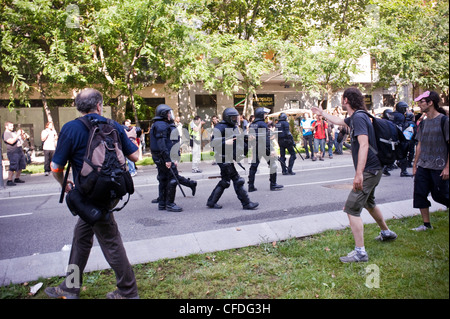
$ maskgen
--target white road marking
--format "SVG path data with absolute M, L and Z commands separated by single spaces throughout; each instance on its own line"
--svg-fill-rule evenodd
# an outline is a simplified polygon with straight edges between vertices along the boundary
M 24 213 L 20 214 L 16 214 L 8 215 L 0 216 L 0 218 L 6 218 L 13 217 L 22 216 L 31 215 L 34 213 Z

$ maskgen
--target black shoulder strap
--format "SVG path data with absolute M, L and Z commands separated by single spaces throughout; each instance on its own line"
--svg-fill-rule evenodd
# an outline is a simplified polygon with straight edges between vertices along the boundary
M 89 131 L 90 131 L 93 126 L 93 122 L 86 117 L 87 116 L 81 116 L 83 117 L 78 117 L 77 120 L 79 120 L 86 126 Z

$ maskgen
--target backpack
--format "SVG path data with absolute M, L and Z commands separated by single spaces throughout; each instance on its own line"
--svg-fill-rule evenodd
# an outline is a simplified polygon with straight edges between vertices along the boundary
M 390 120 L 378 118 L 367 112 L 363 111 L 365 113 L 371 118 L 375 134 L 377 150 L 370 146 L 370 148 L 377 156 L 382 166 L 394 164 L 395 161 L 404 159 L 407 155 L 407 151 L 408 143 L 401 129 Z
M 77 177 L 75 184 L 80 193 L 93 203 L 100 207 L 115 211 L 121 210 L 129 201 L 130 195 L 134 193 L 134 187 L 132 178 L 128 170 L 128 166 L 124 155 L 122 151 L 122 145 L 118 131 L 114 125 L 112 120 L 101 121 L 96 119 L 91 119 L 84 117 L 78 118 L 89 130 L 89 138 L 83 162 L 82 168 Z M 122 198 L 128 193 L 128 199 L 120 209 L 113 209 Z

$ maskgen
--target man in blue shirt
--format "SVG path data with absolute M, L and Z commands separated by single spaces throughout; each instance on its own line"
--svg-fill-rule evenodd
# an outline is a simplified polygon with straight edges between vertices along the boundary
M 333 115 L 329 114 L 321 109 L 315 107 L 311 110 L 316 114 L 321 115 L 331 122 L 337 125 L 345 125 L 351 127 L 352 147 L 352 156 L 355 169 L 355 176 L 353 182 L 353 188 L 349 195 L 344 207 L 344 211 L 348 216 L 350 225 L 355 241 L 355 249 L 346 256 L 340 258 L 341 262 L 347 263 L 352 262 L 368 262 L 368 256 L 364 246 L 364 229 L 363 222 L 360 215 L 363 208 L 366 208 L 377 223 L 381 230 L 380 234 L 376 239 L 382 241 L 393 240 L 397 238 L 396 234 L 388 228 L 383 217 L 382 213 L 375 203 L 374 191 L 382 176 L 382 166 L 377 156 L 371 149 L 376 149 L 375 133 L 369 117 L 366 112 L 364 98 L 361 92 L 355 88 L 350 88 L 344 91 L 342 99 L 342 105 L 349 115 L 345 120 Z
M 313 145 L 314 139 L 312 126 L 315 121 L 315 120 L 310 118 L 310 114 L 306 112 L 300 122 L 300 126 L 302 129 L 303 142 L 305 150 L 306 156 L 305 158 L 308 159 L 310 158 L 309 151 L 311 151 L 311 158 L 314 159 L 314 150 Z M 309 145 L 309 149 L 308 151 L 308 147 Z
M 48 296 L 55 298 L 78 299 L 82 282 L 82 274 L 87 263 L 90 251 L 93 244 L 93 236 L 95 235 L 106 258 L 111 267 L 115 271 L 117 280 L 117 290 L 106 295 L 107 299 L 117 299 L 138 298 L 137 286 L 133 270 L 128 260 L 118 228 L 112 213 L 109 213 L 109 218 L 100 220 L 92 226 L 79 218 L 75 227 L 69 262 L 68 272 L 64 281 L 58 287 L 48 287 L 44 290 Z M 89 131 L 80 120 L 72 120 L 64 125 L 60 133 L 58 144 L 51 165 L 52 172 L 56 180 L 63 186 L 63 177 L 64 167 L 69 160 L 72 164 L 74 182 L 81 170 L 89 136 Z M 107 120 L 102 116 L 103 106 L 103 98 L 99 91 L 92 89 L 84 89 L 75 97 L 75 104 L 79 112 L 84 116 L 101 120 Z M 125 156 L 134 162 L 138 160 L 139 153 L 137 147 L 128 138 L 122 126 L 118 122 L 113 122 L 119 133 L 122 145 L 122 150 Z M 65 192 L 70 191 L 75 184 L 71 181 L 67 181 Z

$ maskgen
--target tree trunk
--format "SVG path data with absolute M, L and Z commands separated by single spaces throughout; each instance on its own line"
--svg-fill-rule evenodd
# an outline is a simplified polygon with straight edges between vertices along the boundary
M 334 93 L 332 88 L 330 87 L 332 86 L 328 86 L 327 91 L 327 110 L 331 110 L 332 108 L 331 102 L 333 97 L 333 95 Z
M 43 107 L 47 117 L 47 122 L 53 122 L 52 117 L 50 110 L 48 106 L 46 95 L 41 80 L 42 75 L 42 71 L 37 74 L 37 82 L 40 95 L 41 98 L 43 103 Z
M 128 98 L 128 97 L 123 95 L 119 95 L 118 98 L 116 110 L 115 115 L 115 120 L 119 123 L 123 124 L 123 123 L 125 120 L 126 102 Z
M 134 93 L 133 87 L 131 82 L 130 81 L 127 83 L 127 87 L 128 89 L 130 102 L 132 109 L 136 125 L 136 127 L 140 127 L 139 121 L 135 104 Z

